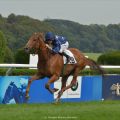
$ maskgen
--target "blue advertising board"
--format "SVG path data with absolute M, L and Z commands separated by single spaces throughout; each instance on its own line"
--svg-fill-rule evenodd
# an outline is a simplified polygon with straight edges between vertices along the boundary
M 57 95 L 57 93 L 53 94 L 55 95 L 49 93 L 47 89 L 45 89 L 45 83 L 47 83 L 48 79 L 47 77 L 43 79 L 33 81 L 33 82 L 30 87 L 30 91 L 29 93 L 30 99 L 28 100 L 25 99 L 25 93 L 29 78 L 31 77 L 29 76 L 0 76 L 0 103 L 6 104 L 23 103 L 44 103 L 53 102 L 55 99 Z M 76 87 L 70 89 L 64 92 L 64 93 L 61 98 L 62 101 L 71 101 L 73 102 L 82 101 L 101 100 L 102 96 L 102 77 L 100 76 L 82 76 L 84 77 L 79 76 L 78 79 L 78 81 Z M 51 85 L 52 89 L 54 87 L 61 88 L 61 83 L 59 79 L 58 81 Z M 71 76 L 68 80 L 67 85 L 69 84 L 72 79 L 72 77 Z
M 13 103 L 23 103 L 27 102 L 25 98 L 25 92 L 29 77 L 27 76 L 21 77 L 17 76 L 7 77 L 9 76 L 4 77 L 6 76 L 2 77 L 0 77 L 0 103 L 8 104 Z
M 108 100 L 120 100 L 120 75 L 107 75 L 109 76 L 104 76 L 102 86 L 102 93 L 103 99 Z
M 101 100 L 102 98 L 102 76 L 86 76 L 82 77 L 82 83 L 83 81 L 82 88 L 82 96 L 81 100 L 85 101 L 96 100 Z

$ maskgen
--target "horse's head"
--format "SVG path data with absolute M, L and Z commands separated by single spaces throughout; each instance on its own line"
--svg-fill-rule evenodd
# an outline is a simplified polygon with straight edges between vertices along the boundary
M 25 51 L 33 54 L 37 54 L 41 48 L 42 49 L 44 46 L 45 48 L 44 37 L 43 33 L 34 33 L 30 38 L 28 41 L 28 42 L 25 47 Z
M 5 94 L 4 98 L 2 102 L 4 104 L 9 103 L 10 100 L 13 99 L 13 91 L 14 87 L 13 89 L 14 85 L 13 87 L 14 83 L 12 82 L 11 82 L 6 91 Z
M 13 83 L 15 82 L 11 82 L 6 90 L 5 95 L 2 102 L 3 104 L 10 103 L 8 102 L 12 99 L 14 99 L 16 103 L 21 103 L 26 100 L 23 100 L 26 98 L 24 97 L 25 98 L 21 97 L 21 91 L 20 91 L 18 87 L 17 89 L 17 86 Z

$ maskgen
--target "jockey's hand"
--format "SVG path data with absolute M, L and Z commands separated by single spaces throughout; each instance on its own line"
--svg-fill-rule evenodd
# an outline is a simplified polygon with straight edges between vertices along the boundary
M 53 49 L 47 44 L 46 43 L 46 47 L 51 50 Z

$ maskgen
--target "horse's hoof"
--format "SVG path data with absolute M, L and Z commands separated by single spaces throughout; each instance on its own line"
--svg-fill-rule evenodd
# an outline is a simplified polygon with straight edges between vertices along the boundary
M 60 103 L 55 101 L 53 103 L 54 105 L 58 105 Z
M 56 92 L 60 89 L 55 88 L 54 87 L 53 92 Z
M 49 90 L 50 93 L 53 94 L 54 94 L 54 91 L 53 90 Z
M 54 102 L 55 106 L 56 105 L 60 103 L 60 99 L 57 98 Z
M 57 105 L 59 104 L 59 102 L 55 102 L 52 104 Z
M 26 100 L 29 100 L 30 99 L 29 95 L 27 95 L 25 96 Z
M 59 91 L 58 94 L 60 96 L 62 96 L 63 92 L 61 91 Z

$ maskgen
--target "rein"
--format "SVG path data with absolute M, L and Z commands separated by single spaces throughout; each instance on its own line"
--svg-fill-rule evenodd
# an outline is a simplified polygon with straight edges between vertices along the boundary
M 37 40 L 35 44 L 34 48 L 31 49 L 31 53 L 34 57 L 36 53 L 37 54 L 38 54 L 40 62 L 42 62 L 42 61 L 49 65 L 50 64 L 50 60 L 49 60 L 52 55 L 52 51 L 47 47 L 45 41 L 44 42 L 44 37 L 41 35 L 38 36 L 38 35 L 39 34 L 34 34 L 36 35 L 39 37 L 34 36 L 38 39 Z
M 43 39 L 42 44 L 42 46 L 39 41 L 39 46 L 40 46 L 38 50 L 35 51 L 39 54 L 37 55 L 42 54 L 43 54 L 43 57 L 44 55 L 46 59 L 47 57 L 46 61 L 49 61 L 51 55 L 51 51 L 46 45 L 44 41 Z M 50 62 L 49 63 L 50 65 Z

